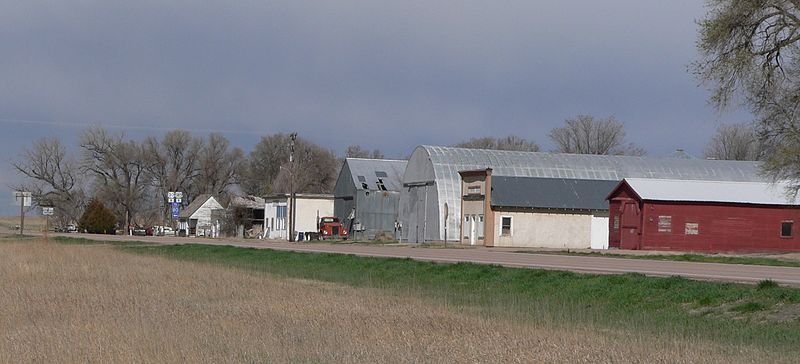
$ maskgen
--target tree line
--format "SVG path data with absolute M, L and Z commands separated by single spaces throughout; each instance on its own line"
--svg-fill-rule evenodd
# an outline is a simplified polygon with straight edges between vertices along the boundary
M 102 127 L 89 127 L 80 134 L 78 153 L 70 153 L 58 138 L 40 138 L 30 148 L 26 148 L 12 165 L 26 180 L 16 189 L 31 191 L 37 206 L 53 206 L 61 225 L 78 221 L 83 210 L 94 199 L 101 201 L 117 217 L 119 226 L 153 225 L 170 219 L 171 209 L 167 199 L 167 191 L 184 192 L 184 205 L 203 194 L 213 195 L 225 202 L 235 193 L 260 196 L 276 193 L 290 193 L 292 182 L 296 193 L 331 193 L 343 161 L 335 152 L 302 138 L 293 141 L 294 156 L 293 163 L 289 162 L 291 136 L 280 133 L 262 137 L 249 154 L 231 145 L 226 137 L 218 133 L 196 136 L 185 130 L 172 130 L 159 137 L 151 136 L 139 141 L 127 138 L 124 133 L 113 133 Z M 603 118 L 581 115 L 565 121 L 564 126 L 551 130 L 548 135 L 556 146 L 555 152 L 590 154 L 644 155 L 644 149 L 625 141 L 624 125 L 612 117 Z M 762 155 L 753 131 L 743 124 L 720 127 L 706 150 L 707 157 L 719 159 L 757 159 Z M 516 136 L 502 138 L 486 137 L 469 139 L 453 146 L 468 148 L 526 151 L 540 151 L 539 144 Z M 367 150 L 358 145 L 350 145 L 345 150 L 342 157 L 383 159 L 385 155 L 379 149 Z

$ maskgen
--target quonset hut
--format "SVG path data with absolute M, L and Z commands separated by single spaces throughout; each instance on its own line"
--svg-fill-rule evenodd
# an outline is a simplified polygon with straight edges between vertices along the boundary
M 759 174 L 759 164 L 755 162 L 621 156 L 612 156 L 485 150 L 423 145 L 416 148 L 409 159 L 404 175 L 398 217 L 402 227 L 401 234 L 402 241 L 417 242 L 449 240 L 458 240 L 461 229 L 461 202 L 462 196 L 460 171 L 479 170 L 491 168 L 494 176 L 551 178 L 620 181 L 624 178 L 651 178 L 689 180 L 741 181 L 746 182 L 763 181 Z
M 352 238 L 358 239 L 362 238 L 373 239 L 380 234 L 394 234 L 403 175 L 406 168 L 407 160 L 397 160 L 347 158 L 342 167 L 334 189 L 334 214 L 344 225 L 348 230 Z

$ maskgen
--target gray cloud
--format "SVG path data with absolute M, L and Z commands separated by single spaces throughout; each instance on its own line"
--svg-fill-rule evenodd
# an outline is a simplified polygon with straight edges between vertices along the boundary
M 262 134 L 294 130 L 319 143 L 340 151 L 351 142 L 384 149 L 389 155 L 404 156 L 420 143 L 450 144 L 472 136 L 515 134 L 536 140 L 548 148 L 547 131 L 578 113 L 615 116 L 626 124 L 630 139 L 657 155 L 667 154 L 679 146 L 699 155 L 720 117 L 705 105 L 707 94 L 685 70 L 695 56 L 696 21 L 705 12 L 699 1 L 503 1 L 499 2 L 429 1 L 387 2 L 365 1 L 236 1 L 232 2 L 160 1 L 113 2 L 101 1 L 6 2 L 0 6 L 0 117 L 7 132 L 2 137 L 2 153 L 10 158 L 36 137 L 58 135 L 74 143 L 81 127 L 8 122 L 15 119 L 82 124 L 93 123 L 156 129 L 175 128 L 226 130 L 234 143 L 248 150 Z M 739 121 L 749 117 L 740 111 L 721 118 Z M 8 167 L 0 167 L 7 180 L 14 180 Z M 134 137 L 149 132 L 132 128 Z

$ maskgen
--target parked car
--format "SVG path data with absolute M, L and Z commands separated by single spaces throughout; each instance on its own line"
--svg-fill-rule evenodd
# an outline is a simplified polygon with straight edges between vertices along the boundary
M 75 233 L 78 232 L 77 226 L 74 224 L 68 224 L 64 226 L 61 226 L 55 229 L 56 232 Z
M 133 235 L 136 236 L 146 236 L 147 234 L 147 230 L 144 228 L 138 227 L 133 229 Z
M 161 235 L 166 236 L 175 236 L 175 232 L 172 227 L 166 226 L 165 226 L 162 231 Z

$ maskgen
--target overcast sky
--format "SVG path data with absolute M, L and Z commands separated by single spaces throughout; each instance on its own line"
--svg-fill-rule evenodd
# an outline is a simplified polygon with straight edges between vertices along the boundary
M 245 1 L 8 1 L 0 3 L 0 146 L 5 159 L 0 167 L 0 185 L 6 186 L 18 179 L 7 164 L 27 145 L 43 136 L 60 136 L 73 147 L 84 125 L 101 124 L 139 138 L 180 127 L 203 134 L 211 130 L 223 131 L 234 143 L 248 152 L 263 134 L 296 131 L 303 137 L 340 152 L 350 143 L 383 150 L 390 157 L 402 157 L 419 144 L 452 144 L 471 137 L 516 135 L 537 141 L 546 150 L 553 148 L 546 133 L 574 115 L 614 116 L 626 126 L 629 140 L 644 147 L 652 156 L 668 155 L 678 147 L 698 156 L 719 122 L 748 121 L 748 114 L 736 110 L 720 115 L 706 104 L 708 93 L 686 70 L 696 57 L 697 22 L 706 12 L 700 0 L 516 1 Z M 12 214 L 9 190 L 0 196 L 1 213 Z

